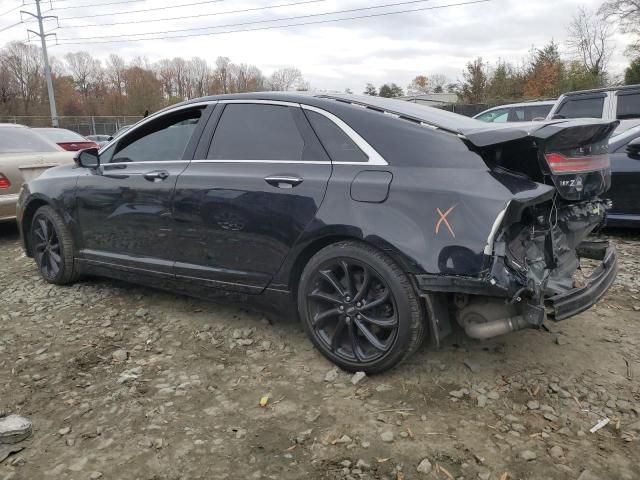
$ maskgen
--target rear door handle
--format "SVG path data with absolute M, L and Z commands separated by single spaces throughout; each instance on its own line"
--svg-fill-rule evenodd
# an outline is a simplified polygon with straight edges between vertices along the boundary
M 299 185 L 303 182 L 302 178 L 296 176 L 284 175 L 276 175 L 272 176 L 265 177 L 266 182 L 271 185 L 278 188 L 292 188 Z
M 154 182 L 163 181 L 169 177 L 169 173 L 165 170 L 158 170 L 156 171 L 148 172 L 144 174 L 143 175 L 143 176 L 146 180 Z

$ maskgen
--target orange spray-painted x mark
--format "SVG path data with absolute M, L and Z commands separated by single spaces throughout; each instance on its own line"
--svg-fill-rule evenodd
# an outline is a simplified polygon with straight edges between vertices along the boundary
M 454 205 L 447 210 L 444 214 L 439 208 L 436 209 L 438 213 L 440 217 L 436 225 L 435 232 L 437 235 L 443 222 L 451 234 L 455 239 L 455 234 L 452 228 L 447 219 L 447 216 L 454 210 L 457 205 Z

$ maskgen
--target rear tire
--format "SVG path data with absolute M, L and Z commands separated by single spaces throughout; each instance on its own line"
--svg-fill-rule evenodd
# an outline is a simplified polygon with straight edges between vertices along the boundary
M 393 367 L 414 353 L 425 340 L 426 326 L 422 305 L 408 277 L 391 258 L 369 245 L 354 241 L 345 241 L 327 246 L 314 255 L 305 266 L 298 288 L 298 308 L 303 327 L 314 344 L 323 355 L 343 369 L 351 372 L 363 371 L 369 374 L 380 373 Z
M 49 206 L 42 206 L 36 212 L 31 223 L 30 239 L 34 258 L 40 274 L 44 280 L 50 283 L 60 285 L 68 284 L 77 281 L 80 275 L 77 263 L 74 257 L 74 247 L 72 235 L 60 216 Z

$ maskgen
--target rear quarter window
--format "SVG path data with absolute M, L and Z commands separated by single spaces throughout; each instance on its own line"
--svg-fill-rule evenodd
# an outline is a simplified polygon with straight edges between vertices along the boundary
M 315 132 L 333 162 L 368 162 L 368 157 L 333 121 L 316 112 L 308 110 L 305 113 Z
M 636 92 L 619 94 L 617 96 L 617 119 L 623 120 L 624 119 L 631 119 L 640 118 L 640 91 Z

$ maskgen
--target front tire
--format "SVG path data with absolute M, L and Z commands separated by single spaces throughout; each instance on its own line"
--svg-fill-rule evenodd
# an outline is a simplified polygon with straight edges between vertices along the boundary
M 302 274 L 298 290 L 298 308 L 304 329 L 320 352 L 335 364 L 348 371 L 363 371 L 370 374 L 383 372 L 398 364 L 416 351 L 423 342 L 426 332 L 423 310 L 419 299 L 408 277 L 393 260 L 379 250 L 360 242 L 346 241 L 327 246 L 314 255 L 307 264 Z
M 42 206 L 36 212 L 31 223 L 30 239 L 34 258 L 39 271 L 43 279 L 50 283 L 61 285 L 72 283 L 79 278 L 78 267 L 74 257 L 74 247 L 71 233 L 60 216 L 49 206 Z

